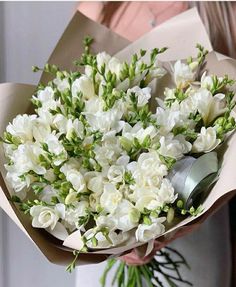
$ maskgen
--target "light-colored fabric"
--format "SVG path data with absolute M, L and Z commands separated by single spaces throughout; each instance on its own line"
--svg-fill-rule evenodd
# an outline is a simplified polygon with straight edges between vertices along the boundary
M 188 8 L 188 4 L 185 2 L 164 1 L 158 2 L 139 2 L 136 1 L 132 2 L 124 2 L 118 9 L 115 13 L 111 21 L 111 26 L 112 30 L 127 39 L 131 41 L 138 39 L 139 37 L 148 32 L 153 28 L 152 24 L 159 25 L 165 21 L 179 14 L 184 11 Z M 78 7 L 79 11 L 95 21 L 99 21 L 103 7 L 103 2 L 81 2 Z

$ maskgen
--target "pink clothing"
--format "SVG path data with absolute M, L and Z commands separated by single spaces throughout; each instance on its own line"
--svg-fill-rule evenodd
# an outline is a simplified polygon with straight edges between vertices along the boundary
M 170 2 L 123 2 L 122 4 L 115 13 L 112 19 L 110 28 L 115 32 L 128 40 L 133 41 L 137 39 L 143 35 L 151 30 L 154 26 L 158 25 L 167 20 L 185 11 L 188 7 L 188 2 L 178 2 L 172 1 Z M 78 7 L 78 10 L 85 15 L 95 21 L 100 21 L 101 12 L 104 6 L 103 2 L 81 2 Z

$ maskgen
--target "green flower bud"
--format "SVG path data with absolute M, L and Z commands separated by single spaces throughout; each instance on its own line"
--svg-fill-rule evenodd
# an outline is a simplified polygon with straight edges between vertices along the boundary
M 173 208 L 171 208 L 168 210 L 167 217 L 167 222 L 170 223 L 172 222 L 174 218 L 175 212 Z
M 77 202 L 77 194 L 78 193 L 74 192 L 71 188 L 70 191 L 68 195 L 66 196 L 65 200 L 65 204 L 68 205 L 74 203 L 76 200 Z
M 224 128 L 220 126 L 220 127 L 217 128 L 217 134 L 219 134 L 220 135 L 224 133 Z
M 140 213 L 138 209 L 134 208 L 132 208 L 129 213 L 129 217 L 132 223 L 138 223 L 140 218 Z
M 124 137 L 120 137 L 119 140 L 122 147 L 124 149 L 128 152 L 131 150 L 132 146 L 132 142 L 128 139 Z
M 199 63 L 196 61 L 192 62 L 189 64 L 189 66 L 192 71 L 196 69 L 198 67 Z
M 158 218 L 159 214 L 157 211 L 151 211 L 150 216 L 154 218 Z
M 223 117 L 218 118 L 215 122 L 215 124 L 220 125 L 218 126 L 223 126 L 225 123 L 225 118 Z
M 183 208 L 184 204 L 185 203 L 181 200 L 178 200 L 177 203 L 177 207 L 179 208 Z
M 36 66 L 32 66 L 32 70 L 33 72 L 37 72 L 41 69 L 40 68 Z
M 147 216 L 144 216 L 143 219 L 143 223 L 147 225 L 151 225 L 152 223 L 151 219 Z
M 93 247 L 96 247 L 98 245 L 98 241 L 95 236 L 94 237 L 93 236 L 91 240 Z

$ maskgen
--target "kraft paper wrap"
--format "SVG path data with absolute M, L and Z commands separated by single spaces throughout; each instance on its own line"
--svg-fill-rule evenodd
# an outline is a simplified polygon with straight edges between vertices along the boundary
M 74 70 L 72 62 L 79 57 L 83 51 L 82 42 L 85 36 L 89 35 L 94 38 L 93 51 L 98 52 L 105 51 L 123 60 L 129 59 L 130 55 L 142 49 L 149 49 L 166 46 L 170 48 L 165 53 L 160 55 L 159 58 L 162 62 L 173 61 L 180 59 L 185 59 L 191 55 L 196 55 L 195 43 L 200 43 L 211 52 L 208 56 L 206 69 L 211 73 L 221 76 L 228 74 L 231 78 L 236 79 L 236 61 L 219 55 L 213 51 L 207 34 L 198 14 L 196 9 L 192 9 L 173 18 L 154 29 L 136 41 L 132 43 L 114 33 L 105 27 L 92 21 L 77 11 L 62 36 L 55 48 L 48 61 L 49 63 L 58 65 L 62 69 Z M 9 193 L 10 188 L 4 180 L 6 173 L 4 166 L 5 159 L 2 146 L 0 149 L 0 205 L 11 218 L 19 227 L 35 244 L 47 258 L 49 260 L 54 263 L 64 265 L 68 264 L 73 259 L 72 249 L 79 249 L 79 239 L 77 231 L 71 235 L 65 240 L 64 244 L 41 229 L 35 229 L 31 226 L 30 219 L 19 211 L 16 206 L 9 201 L 10 196 Z M 197 217 L 189 217 L 170 229 L 162 236 L 157 239 L 161 242 L 170 238 L 180 229 L 184 230 L 190 224 L 198 225 L 221 206 L 225 202 L 225 198 L 229 199 L 235 194 L 236 186 L 236 176 L 233 174 L 236 169 L 236 134 L 234 134 L 221 147 L 219 154 L 222 154 L 222 169 L 218 180 L 203 204 L 204 212 Z M 6 83 L 0 85 L 0 134 L 2 135 L 7 125 L 17 114 L 28 113 L 33 110 L 29 100 L 34 92 L 36 87 L 32 85 Z M 119 255 L 133 248 L 142 245 L 130 241 L 129 245 L 103 250 L 95 251 L 80 255 L 78 264 L 87 264 L 101 262 L 110 256 Z M 152 85 L 153 89 L 153 95 L 158 95 L 166 83 L 170 83 L 171 79 L 167 77 Z M 41 78 L 41 82 L 46 82 L 50 79 L 48 75 L 43 73 Z M 144 255 L 147 248 L 145 246 L 143 253 Z M 158 83 L 158 90 L 155 89 Z

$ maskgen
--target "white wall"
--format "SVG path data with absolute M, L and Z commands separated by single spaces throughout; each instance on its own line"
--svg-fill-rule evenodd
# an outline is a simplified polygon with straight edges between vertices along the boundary
M 36 83 L 39 76 L 32 73 L 31 66 L 36 65 L 43 66 L 60 36 L 73 14 L 76 2 L 0 2 L 0 82 L 7 81 L 31 83 Z M 59 267 L 48 262 L 24 234 L 13 224 L 9 218 L 0 211 L 0 287 L 15 287 L 19 286 L 30 287 L 47 287 L 51 286 L 64 287 L 74 287 L 74 275 L 67 274 L 64 267 Z

